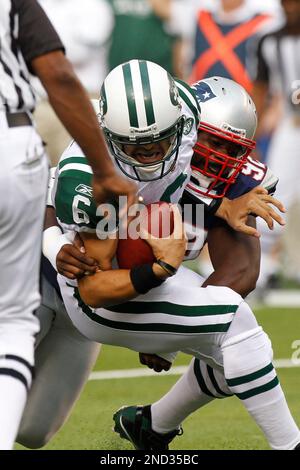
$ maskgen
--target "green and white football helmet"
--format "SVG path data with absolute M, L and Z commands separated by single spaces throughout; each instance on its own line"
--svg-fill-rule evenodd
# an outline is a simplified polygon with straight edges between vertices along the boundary
M 132 60 L 118 66 L 109 73 L 101 87 L 99 104 L 100 110 L 100 121 L 111 152 L 121 170 L 130 178 L 141 181 L 153 181 L 161 178 L 170 172 L 175 166 L 180 146 L 185 118 L 182 114 L 178 91 L 174 79 L 163 68 L 156 64 L 145 60 Z M 129 156 L 127 147 L 145 149 L 145 156 L 139 162 L 135 157 L 135 150 Z M 159 151 L 158 156 L 159 160 L 153 161 L 153 154 L 151 154 L 151 144 L 161 144 L 164 152 Z M 148 157 L 150 163 L 146 162 Z

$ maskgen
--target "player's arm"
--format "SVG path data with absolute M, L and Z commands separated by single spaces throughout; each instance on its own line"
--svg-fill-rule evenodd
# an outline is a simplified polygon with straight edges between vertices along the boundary
M 114 174 L 113 164 L 108 154 L 104 138 L 91 103 L 84 89 L 75 74 L 71 65 L 64 55 L 62 51 L 56 51 L 43 55 L 32 60 L 31 65 L 34 72 L 40 79 L 48 94 L 50 103 L 66 128 L 77 142 L 87 156 L 94 171 L 101 171 L 103 176 Z
M 96 260 L 101 270 L 92 275 L 84 277 L 78 280 L 79 291 L 82 299 L 84 302 L 94 308 L 98 308 L 121 303 L 132 299 L 141 294 L 145 294 L 154 287 L 158 287 L 170 274 L 157 263 L 143 265 L 130 270 L 124 269 L 112 269 L 112 261 L 116 252 L 118 240 L 114 239 L 101 240 L 90 234 L 84 233 L 82 234 L 87 255 Z M 178 210 L 174 210 L 174 230 L 172 235 L 167 238 L 149 238 L 146 240 L 151 247 L 156 258 L 163 261 L 176 269 L 180 266 L 183 259 L 186 247 L 186 243 L 181 215 Z M 144 232 L 142 236 L 150 235 Z
M 43 237 L 43 243 L 42 248 L 43 254 L 50 262 L 56 271 L 70 279 L 74 279 L 82 276 L 85 274 L 92 274 L 98 270 L 98 266 L 96 261 L 86 255 L 83 243 L 78 235 L 73 239 L 68 238 L 68 236 L 62 232 L 57 222 L 55 208 L 50 206 L 47 206 L 45 215 Z
M 43 243 L 42 247 L 44 256 L 48 259 L 56 271 L 70 279 L 74 279 L 82 276 L 87 273 L 91 274 L 97 271 L 98 267 L 96 261 L 85 254 L 85 249 L 82 240 L 78 235 L 71 241 L 66 234 L 62 233 L 61 229 L 57 221 L 55 208 L 52 204 L 51 195 L 51 183 L 54 178 L 54 172 L 51 173 L 48 191 L 48 197 L 44 220 Z
M 237 198 L 231 200 L 225 197 L 215 213 L 218 217 L 223 219 L 230 226 L 235 230 L 256 237 L 260 237 L 260 233 L 255 228 L 248 225 L 248 216 L 253 215 L 262 218 L 267 224 L 270 230 L 273 230 L 274 225 L 274 221 L 283 226 L 285 225 L 285 221 L 276 209 L 284 214 L 285 209 L 282 203 L 273 197 L 278 181 L 278 177 L 273 174 L 271 170 L 262 163 L 248 156 L 248 160 L 242 171 L 247 177 L 249 181 L 259 185 Z
M 86 304 L 94 308 L 117 304 L 132 299 L 138 295 L 132 284 L 130 276 L 130 270 L 120 269 L 112 269 L 112 260 L 115 255 L 118 239 L 111 239 L 101 240 L 92 235 L 86 234 L 82 234 L 86 251 L 89 256 L 97 261 L 99 266 L 100 270 L 93 275 L 85 276 L 78 280 L 78 285 L 81 298 Z
M 270 230 L 273 230 L 274 222 L 275 221 L 284 227 L 285 222 L 278 212 L 274 210 L 273 206 L 283 213 L 285 212 L 285 208 L 281 202 L 268 194 L 268 190 L 260 186 L 258 186 L 247 193 L 235 199 L 231 200 L 225 197 L 222 199 L 220 204 L 214 214 L 225 221 L 231 227 L 236 231 L 259 238 L 260 234 L 255 227 L 248 226 L 248 215 L 254 215 L 260 217 L 265 220 Z
M 257 279 L 259 274 L 260 262 L 260 244 L 258 239 L 235 231 L 224 223 L 220 223 L 209 230 L 207 239 L 209 252 L 214 269 L 214 271 L 204 283 L 203 287 L 210 285 L 225 286 L 229 287 L 245 298 L 251 291 L 255 289 Z M 248 219 L 248 226 L 255 227 L 256 223 L 255 218 L 250 216 Z

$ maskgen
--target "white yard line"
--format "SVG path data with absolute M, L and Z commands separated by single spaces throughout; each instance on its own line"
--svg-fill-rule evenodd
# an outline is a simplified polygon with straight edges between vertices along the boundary
M 103 380 L 112 379 L 131 378 L 135 378 L 149 376 L 154 376 L 158 377 L 164 375 L 181 375 L 187 370 L 187 366 L 178 366 L 173 368 L 168 372 L 162 372 L 158 374 L 152 370 L 142 368 L 128 369 L 92 372 L 90 375 L 89 380 Z M 296 362 L 289 359 L 279 359 L 272 362 L 276 368 L 287 368 L 300 367 L 300 361 Z

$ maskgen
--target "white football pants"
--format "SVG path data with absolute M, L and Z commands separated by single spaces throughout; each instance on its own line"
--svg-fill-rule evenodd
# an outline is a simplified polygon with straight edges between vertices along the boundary
M 39 287 L 39 275 L 42 229 L 44 216 L 48 174 L 48 162 L 41 139 L 33 126 L 8 127 L 5 113 L 0 112 L 0 155 L 1 161 L 0 184 L 0 449 L 11 449 L 16 436 L 32 377 L 32 368 L 34 364 L 34 338 L 39 329 L 39 323 L 34 314 L 40 302 Z

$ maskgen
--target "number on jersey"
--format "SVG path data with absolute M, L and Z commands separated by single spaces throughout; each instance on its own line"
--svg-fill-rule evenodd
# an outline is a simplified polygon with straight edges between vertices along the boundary
M 241 173 L 252 178 L 257 181 L 261 181 L 264 179 L 267 169 L 267 167 L 262 163 L 248 156 L 248 160 L 243 167 Z

